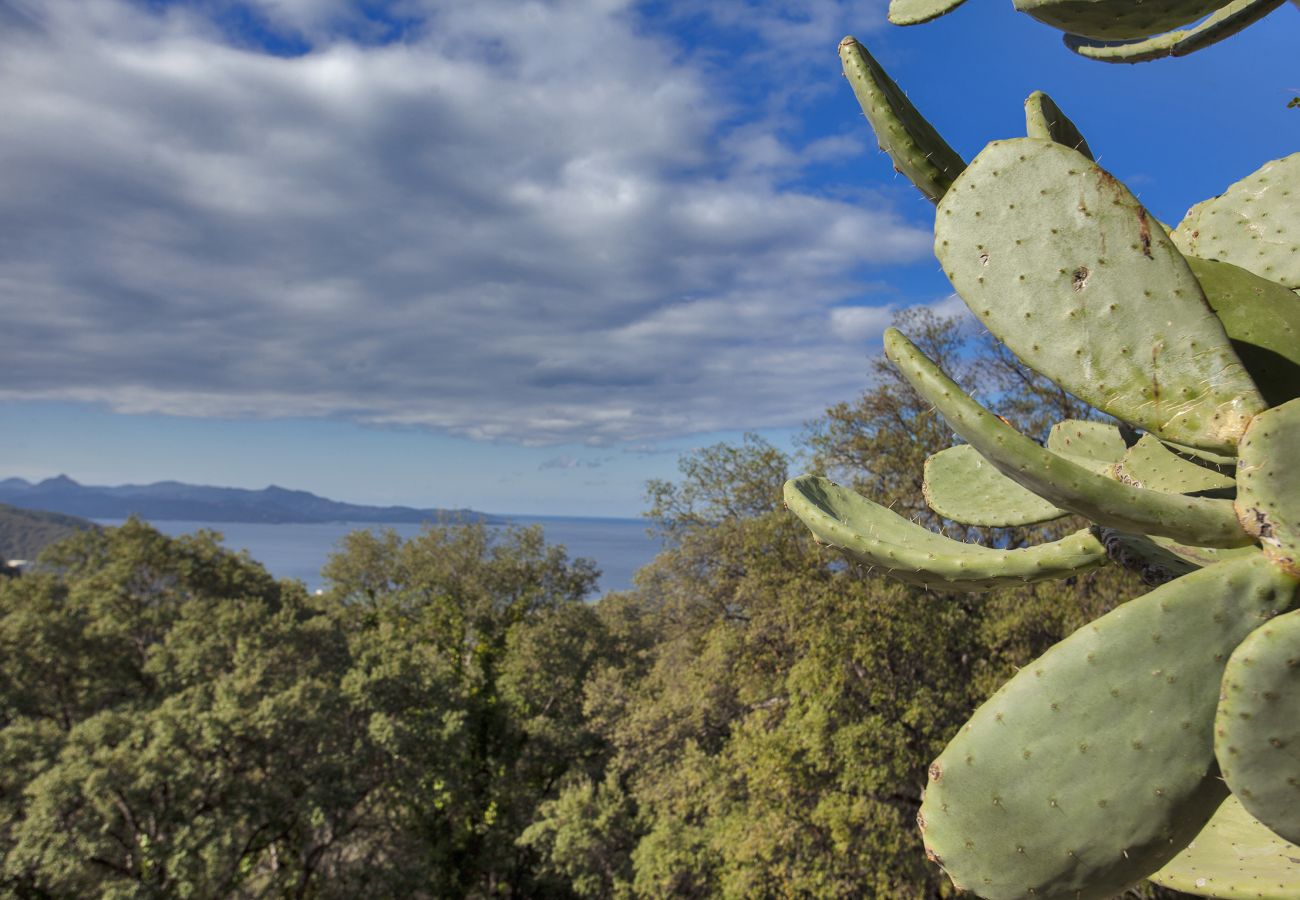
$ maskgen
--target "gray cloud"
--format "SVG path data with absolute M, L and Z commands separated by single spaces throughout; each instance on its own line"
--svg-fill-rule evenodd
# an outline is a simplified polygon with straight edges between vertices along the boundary
M 206 416 L 324 416 L 432 427 L 471 437 L 526 443 L 649 441 L 691 432 L 794 424 L 860 386 L 864 342 L 880 332 L 882 315 L 843 306 L 868 288 L 866 268 L 922 258 L 930 239 L 869 194 L 849 200 L 788 186 L 802 164 L 858 152 L 857 139 L 830 136 L 803 153 L 761 122 L 727 126 L 727 101 L 715 97 L 709 75 L 639 25 L 621 0 L 558 0 L 521 9 L 514 0 L 408 5 L 417 24 L 402 42 L 368 43 L 364 23 L 351 22 L 348 39 L 329 29 L 358 15 L 344 0 L 258 0 L 267 23 L 315 42 L 309 53 L 285 58 L 243 45 L 189 8 L 158 13 L 118 0 L 17 0 L 0 25 L 0 151 L 6 178 L 0 201 L 0 352 L 6 363 L 0 397 L 95 401 L 121 411 Z M 830 29 L 834 4 L 826 0 L 803 26 L 772 13 L 759 30 L 796 38 Z M 724 19 L 738 5 L 717 3 Z
M 539 470 L 569 470 L 583 468 L 591 469 L 601 467 L 607 460 L 599 458 L 585 459 L 581 460 L 571 455 L 564 454 L 559 456 L 548 458 L 538 465 Z

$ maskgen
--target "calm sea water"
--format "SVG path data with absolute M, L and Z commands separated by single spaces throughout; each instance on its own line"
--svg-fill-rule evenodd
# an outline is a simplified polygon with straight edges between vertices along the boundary
M 158 521 L 151 524 L 165 534 L 176 536 L 204 529 L 221 532 L 225 546 L 233 550 L 245 550 L 277 577 L 299 579 L 312 591 L 323 587 L 320 570 L 343 536 L 355 530 L 392 528 L 405 539 L 418 534 L 422 526 L 413 524 L 334 523 L 316 524 L 211 523 L 191 521 Z M 599 587 L 600 594 L 631 588 L 633 572 L 652 560 L 659 550 L 659 541 L 646 534 L 647 522 L 642 519 L 508 516 L 512 523 L 519 526 L 542 525 L 548 543 L 565 545 L 570 558 L 585 557 L 594 560 L 602 572 Z M 99 524 L 114 526 L 124 521 L 104 519 Z

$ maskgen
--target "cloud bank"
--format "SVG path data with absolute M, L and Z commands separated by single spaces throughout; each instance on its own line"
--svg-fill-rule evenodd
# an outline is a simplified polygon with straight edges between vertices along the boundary
M 623 0 L 397 3 L 383 21 L 342 0 L 259 0 L 238 28 L 199 5 L 149 6 L 116 0 L 16 0 L 0 10 L 0 318 L 1 398 L 93 401 L 119 411 L 226 417 L 306 416 L 425 426 L 468 437 L 531 444 L 645 442 L 693 432 L 793 425 L 862 386 L 864 347 L 887 317 L 860 305 L 880 267 L 925 258 L 931 239 L 870 192 L 853 197 L 808 186 L 800 166 L 861 152 L 857 137 L 832 135 L 805 147 L 792 145 L 770 119 L 737 114 L 736 98 L 718 90 L 716 58 L 706 64 Z M 846 5 L 827 1 L 795 6 L 767 5 L 754 41 L 833 39 Z M 710 4 L 713 20 L 728 27 L 745 3 Z

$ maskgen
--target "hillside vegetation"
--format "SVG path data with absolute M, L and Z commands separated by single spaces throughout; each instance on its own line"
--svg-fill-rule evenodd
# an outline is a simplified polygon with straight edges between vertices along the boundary
M 429 529 L 412 540 L 366 532 L 353 533 L 326 566 L 327 592 L 309 597 L 297 583 L 277 583 L 257 563 L 222 550 L 210 533 L 172 540 L 139 522 L 74 536 L 45 554 L 45 572 L 0 583 L 0 894 L 27 897 L 445 897 L 580 898 L 951 897 L 951 887 L 925 856 L 914 824 L 926 767 L 958 724 L 1011 670 L 1142 587 L 1122 568 L 980 596 L 916 590 L 853 567 L 815 543 L 779 500 L 792 461 L 758 437 L 686 455 L 679 480 L 650 484 L 650 512 L 666 544 L 632 590 L 588 602 L 597 573 L 530 530 L 493 535 L 481 524 Z M 944 424 L 881 362 L 876 386 L 853 403 L 831 408 L 807 435 L 808 461 L 935 527 L 917 482 L 924 456 L 950 443 Z M 912 315 L 906 325 L 936 360 L 1001 391 L 1000 410 L 1032 433 L 1080 408 L 991 350 L 970 351 L 952 322 Z M 1039 532 L 962 533 L 1012 546 L 1043 537 Z
M 0 560 L 32 560 L 46 547 L 77 532 L 96 529 L 96 524 L 87 520 L 74 516 L 42 511 L 23 509 L 0 503 Z

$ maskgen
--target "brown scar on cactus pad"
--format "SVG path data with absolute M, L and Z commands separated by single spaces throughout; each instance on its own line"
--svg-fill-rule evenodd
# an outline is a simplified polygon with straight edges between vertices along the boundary
M 1151 251 L 1151 237 L 1149 220 L 1145 209 L 1139 209 L 1137 214 L 1139 221 L 1139 239 L 1143 253 L 1149 260 L 1154 258 Z

